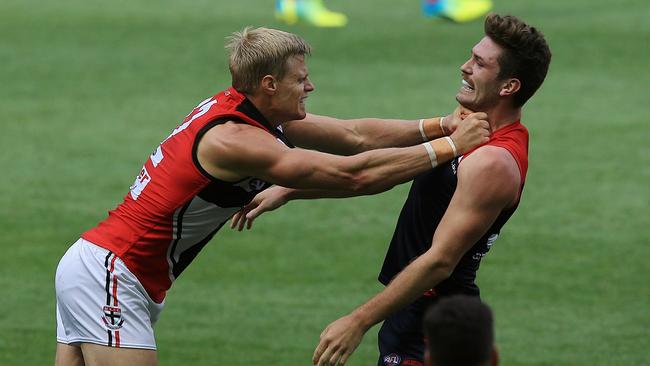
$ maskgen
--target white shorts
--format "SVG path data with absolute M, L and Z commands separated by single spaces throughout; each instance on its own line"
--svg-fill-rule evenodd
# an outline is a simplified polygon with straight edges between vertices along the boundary
M 91 343 L 114 347 L 149 349 L 156 350 L 153 327 L 165 302 L 158 304 L 152 300 L 138 280 L 127 268 L 122 260 L 109 251 L 83 239 L 79 239 L 68 250 L 59 262 L 56 273 L 55 284 L 56 291 L 57 341 L 64 344 Z

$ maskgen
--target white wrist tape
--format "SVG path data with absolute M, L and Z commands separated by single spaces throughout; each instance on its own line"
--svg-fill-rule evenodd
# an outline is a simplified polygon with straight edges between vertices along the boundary
M 424 121 L 424 119 L 420 119 L 419 122 L 419 128 L 423 141 L 425 142 L 429 141 L 424 131 L 424 125 L 423 127 Z
M 454 155 L 454 157 L 457 157 L 458 155 L 457 149 L 451 137 L 447 136 L 445 138 L 451 147 L 453 151 Z
M 428 153 L 431 164 L 434 169 L 437 165 L 437 157 L 435 152 L 433 148 L 430 143 L 426 142 L 422 144 L 426 149 Z
M 446 117 L 442 116 L 439 121 L 440 127 L 441 130 L 444 135 L 447 135 L 447 133 L 443 125 L 443 119 Z

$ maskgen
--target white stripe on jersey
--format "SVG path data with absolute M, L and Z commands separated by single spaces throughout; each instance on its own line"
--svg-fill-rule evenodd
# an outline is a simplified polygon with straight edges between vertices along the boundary
M 194 246 L 203 240 L 224 223 L 236 212 L 240 209 L 239 207 L 225 208 L 220 207 L 213 203 L 204 200 L 198 196 L 195 196 L 190 203 L 182 206 L 175 211 L 173 217 L 173 235 L 172 240 L 168 248 L 167 258 L 169 269 L 168 275 L 171 281 L 175 281 L 174 270 L 174 264 L 179 262 L 181 254 Z

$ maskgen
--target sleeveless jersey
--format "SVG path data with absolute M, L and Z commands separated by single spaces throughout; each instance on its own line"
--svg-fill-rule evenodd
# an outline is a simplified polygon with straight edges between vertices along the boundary
M 282 143 L 293 148 L 280 129 L 274 128 L 245 96 L 230 88 L 199 104 L 169 136 L 159 145 L 146 162 L 121 204 L 109 213 L 108 217 L 94 228 L 84 233 L 82 238 L 111 251 L 121 259 L 142 284 L 154 302 L 160 303 L 173 282 L 228 219 L 257 194 L 272 185 L 259 179 L 249 177 L 237 182 L 227 182 L 214 178 L 199 165 L 197 155 L 197 146 L 201 138 L 210 128 L 230 120 L 251 125 L 262 129 L 275 136 Z
M 430 248 L 433 235 L 445 212 L 455 191 L 457 183 L 457 170 L 462 159 L 474 151 L 470 152 L 436 168 L 421 174 L 414 179 L 407 199 L 403 207 L 378 280 L 385 285 L 412 261 Z M 445 295 L 460 293 L 478 296 L 479 290 L 474 281 L 481 261 L 497 238 L 502 227 L 516 209 L 518 202 L 511 208 L 503 210 L 489 229 L 463 256 L 449 278 L 443 281 L 426 294 Z M 519 121 L 495 131 L 486 145 L 502 147 L 509 151 L 517 163 L 521 175 L 520 198 L 524 185 L 528 163 L 528 130 Z

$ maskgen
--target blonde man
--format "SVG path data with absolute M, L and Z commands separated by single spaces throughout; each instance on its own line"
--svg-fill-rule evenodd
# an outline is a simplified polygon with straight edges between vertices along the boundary
M 61 259 L 56 275 L 57 317 L 57 365 L 157 365 L 157 358 L 153 327 L 163 306 L 167 290 L 228 219 L 257 194 L 273 184 L 305 189 L 324 188 L 355 194 L 384 191 L 489 139 L 488 124 L 483 114 L 472 115 L 449 137 L 422 143 L 423 138 L 442 136 L 441 128 L 448 124 L 451 131 L 460 117 L 403 122 L 363 120 L 344 124 L 325 118 L 319 123 L 297 124 L 285 134 L 279 126 L 285 121 L 305 118 L 305 100 L 314 87 L 309 78 L 304 56 L 310 54 L 310 46 L 297 35 L 266 28 L 247 28 L 231 36 L 228 45 L 233 86 L 201 102 L 147 159 L 123 201 L 98 225 L 82 234 Z M 380 149 L 346 157 L 295 148 L 289 140 L 294 137 L 297 144 L 307 144 L 325 151 L 352 150 L 360 146 L 415 146 L 404 148 Z M 349 137 L 348 130 L 357 131 Z

